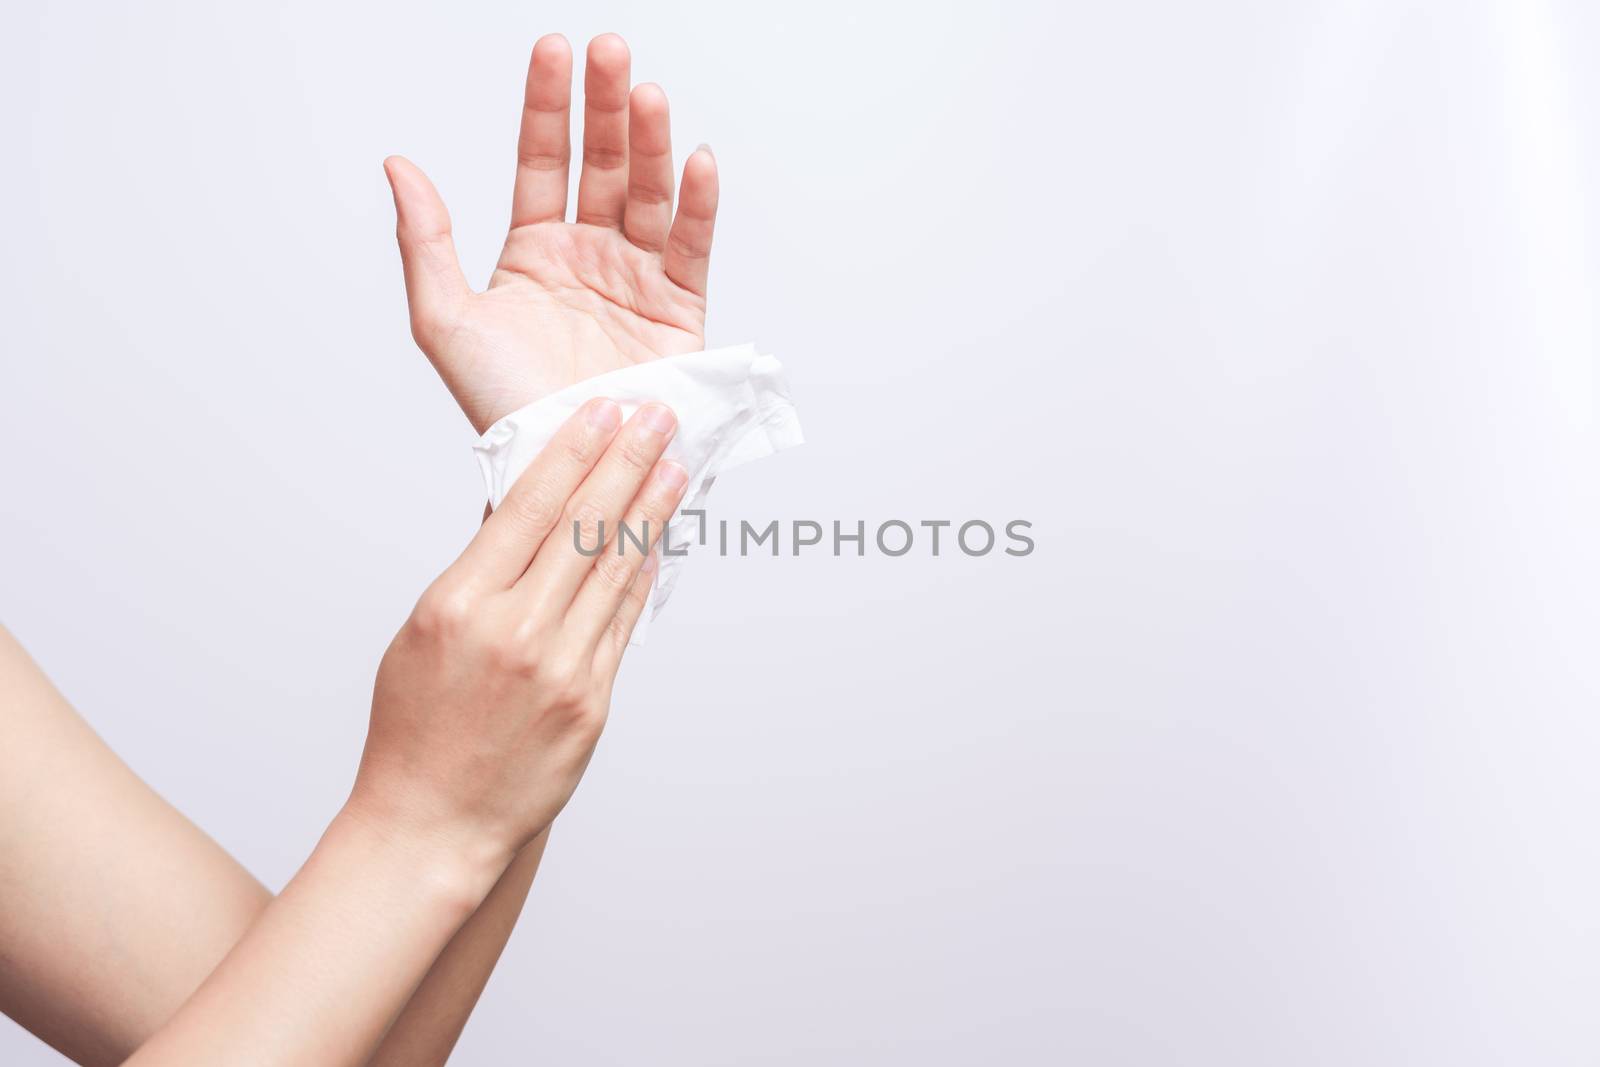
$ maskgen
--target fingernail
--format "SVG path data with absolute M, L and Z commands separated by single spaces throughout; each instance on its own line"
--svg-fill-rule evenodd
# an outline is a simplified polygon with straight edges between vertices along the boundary
M 600 399 L 591 403 L 587 412 L 588 421 L 591 426 L 604 430 L 613 430 L 620 424 L 622 415 L 621 407 L 616 403 L 608 399 Z
M 658 558 L 656 552 L 651 552 L 647 557 L 641 568 L 641 574 L 648 576 L 654 572 L 658 564 Z
M 639 416 L 644 425 L 650 429 L 660 433 L 671 433 L 676 426 L 676 418 L 672 411 L 663 405 L 657 404 L 650 404 L 640 409 Z
M 710 145 L 705 143 L 702 143 L 697 146 L 697 150 L 704 151 L 715 160 L 715 155 Z
M 660 464 L 658 468 L 657 477 L 664 486 L 674 490 L 681 488 L 687 483 L 688 474 L 685 468 L 675 461 L 667 460 Z

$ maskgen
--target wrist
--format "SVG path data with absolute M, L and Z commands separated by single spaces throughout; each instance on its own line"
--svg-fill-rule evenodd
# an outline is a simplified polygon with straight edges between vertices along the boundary
M 379 811 L 354 794 L 334 818 L 326 836 L 348 842 L 384 869 L 413 881 L 418 892 L 464 918 L 479 906 L 515 856 L 515 850 L 489 835 L 471 832 L 468 828 L 436 826 Z

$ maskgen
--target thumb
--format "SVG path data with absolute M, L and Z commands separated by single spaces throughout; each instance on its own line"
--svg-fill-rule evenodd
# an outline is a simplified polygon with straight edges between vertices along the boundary
M 460 266 L 452 238 L 450 216 L 436 189 L 420 169 L 399 155 L 384 160 L 384 169 L 393 193 L 397 219 L 397 237 L 401 256 L 413 335 L 426 351 L 430 342 L 449 329 L 470 289 Z

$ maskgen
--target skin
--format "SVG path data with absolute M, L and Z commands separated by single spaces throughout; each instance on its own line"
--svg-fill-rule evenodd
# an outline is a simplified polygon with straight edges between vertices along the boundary
M 454 248 L 449 214 L 434 187 L 417 167 L 399 156 L 384 161 L 394 196 L 413 335 L 479 432 L 505 414 L 579 380 L 649 360 L 703 349 L 707 275 L 718 195 L 717 165 L 709 148 L 701 146 L 687 159 L 675 216 L 667 98 L 658 85 L 643 84 L 628 92 L 629 52 L 621 37 L 608 33 L 589 43 L 585 75 L 585 117 L 576 222 L 566 222 L 571 146 L 568 132 L 572 54 L 564 38 L 548 35 L 535 45 L 526 86 L 509 233 L 487 289 L 475 294 L 467 285 Z
M 605 722 L 615 673 L 649 592 L 648 558 L 636 551 L 585 557 L 573 546 L 572 525 L 615 530 L 618 521 L 648 521 L 655 530 L 677 506 L 688 480 L 682 466 L 658 462 L 675 425 L 668 409 L 646 404 L 619 433 L 620 408 L 600 399 L 580 410 L 526 472 L 457 562 L 426 591 L 380 665 L 368 738 L 352 795 L 305 865 L 183 1007 L 127 1062 L 132 1065 L 229 1063 L 358 1065 L 364 1062 L 441 951 L 483 901 L 519 851 L 546 830 L 578 784 Z
M 207 836 L 143 784 L 92 732 L 3 628 L 0 635 L 0 902 L 0 1009 L 79 1063 L 193 1063 L 441 1064 L 448 1056 L 521 910 L 556 815 L 577 783 L 604 722 L 617 666 L 646 595 L 653 556 L 576 553 L 568 523 L 614 531 L 619 518 L 659 531 L 682 493 L 682 468 L 657 462 L 675 427 L 670 412 L 651 404 L 619 429 L 616 405 L 595 400 L 573 419 L 486 522 L 460 559 L 424 594 L 380 666 L 366 748 L 351 795 L 299 873 L 276 899 Z M 447 210 L 422 172 L 398 156 L 387 161 L 414 335 L 476 429 L 573 381 L 643 360 L 702 349 L 706 275 L 717 197 L 716 163 L 705 147 L 689 156 L 675 215 L 666 98 L 655 85 L 629 89 L 629 52 L 619 37 L 605 34 L 588 46 L 583 166 L 575 222 L 566 223 L 572 55 L 558 35 L 537 42 L 527 77 L 509 236 L 487 291 L 471 292 L 455 258 Z
M 8 631 L 0 634 L 0 807 L 0 1009 L 79 1064 L 117 1064 L 169 1017 L 215 966 L 272 897 L 223 850 L 137 778 L 71 709 Z

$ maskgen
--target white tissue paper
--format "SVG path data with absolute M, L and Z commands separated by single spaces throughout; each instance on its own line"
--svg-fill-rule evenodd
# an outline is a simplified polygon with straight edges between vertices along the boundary
M 474 446 L 491 507 L 497 508 L 516 480 L 564 422 L 589 399 L 602 395 L 617 401 L 628 418 L 646 401 L 666 403 L 678 417 L 678 430 L 664 455 L 681 463 L 690 474 L 684 500 L 666 531 L 675 552 L 698 540 L 700 520 L 681 511 L 701 508 L 717 474 L 801 443 L 803 437 L 780 362 L 747 344 L 650 361 L 581 381 L 503 417 L 490 427 Z M 651 620 L 669 598 L 685 557 L 661 555 L 647 607 L 635 628 L 631 644 L 641 644 Z

